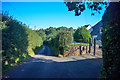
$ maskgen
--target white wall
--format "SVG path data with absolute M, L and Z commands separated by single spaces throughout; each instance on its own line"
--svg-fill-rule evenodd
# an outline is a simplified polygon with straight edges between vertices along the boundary
M 88 31 L 91 27 L 90 24 L 87 28 Z
M 100 40 L 96 40 L 96 44 L 100 46 L 101 48 L 102 46 L 102 41 Z M 97 38 L 97 35 L 93 35 L 95 36 L 92 36 L 92 41 L 91 41 L 93 45 L 94 43 L 94 38 Z
M 86 28 L 89 32 L 90 34 L 93 30 L 93 29 L 90 25 Z

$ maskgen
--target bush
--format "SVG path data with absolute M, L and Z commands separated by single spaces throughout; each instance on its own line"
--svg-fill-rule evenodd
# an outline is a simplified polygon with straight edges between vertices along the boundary
M 78 28 L 75 33 L 74 36 L 74 40 L 77 42 L 88 42 L 89 38 L 91 38 L 91 34 L 89 32 L 86 28 L 87 27 L 78 27 Z
M 104 24 L 103 28 L 102 41 L 103 60 L 103 67 L 101 75 L 102 75 L 102 78 L 111 78 L 109 79 L 115 78 L 119 78 L 120 70 L 120 43 L 119 39 L 120 35 L 120 23 L 119 21 L 120 17 L 119 12 L 120 14 L 120 2 L 115 3 L 114 1 L 114 3 L 110 3 L 109 7 L 106 10 L 105 14 L 103 16 L 103 26 Z
M 44 42 L 46 40 L 46 36 L 45 31 L 37 30 L 35 30 L 37 33 L 42 39 Z
M 72 33 L 69 31 L 60 31 L 59 34 L 59 48 L 60 54 L 63 54 L 64 50 L 65 49 L 66 49 L 68 45 L 72 43 L 73 39 L 72 41 L 73 38 Z
M 57 55 L 58 57 L 59 51 L 58 53 L 59 41 L 58 35 L 57 32 L 55 36 L 49 36 L 49 38 L 44 41 L 44 45 L 45 45 L 49 46 L 52 51 L 56 57 Z
M 60 31 L 59 34 L 59 46 L 61 47 L 62 45 L 62 47 L 66 45 L 68 45 L 72 43 L 73 39 L 72 33 L 69 31 Z
M 71 44 L 72 42 L 72 33 L 69 31 L 61 31 L 55 34 L 57 35 L 53 37 L 54 36 L 48 37 L 50 38 L 43 43 L 48 46 L 49 46 L 56 56 L 57 56 L 61 53 L 62 54 L 67 45 Z
M 34 49 L 37 47 L 41 47 L 41 46 L 43 43 L 42 38 L 39 36 L 38 35 L 35 31 L 32 31 L 32 30 L 28 28 L 24 25 L 20 23 L 16 20 L 9 18 L 11 17 L 5 16 L 3 15 L 4 18 L 7 17 L 6 19 L 8 20 L 4 21 L 3 21 L 6 27 L 2 28 L 2 58 L 3 72 L 5 72 L 9 70 L 13 65 L 13 64 L 21 62 L 27 58 L 35 54 L 33 50 Z M 1 28 L 3 25 L 0 26 Z

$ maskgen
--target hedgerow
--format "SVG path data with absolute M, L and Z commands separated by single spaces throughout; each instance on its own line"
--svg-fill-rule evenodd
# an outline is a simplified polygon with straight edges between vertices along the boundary
M 120 70 L 120 40 L 119 42 L 120 34 L 120 14 L 119 16 L 120 12 L 120 2 L 111 2 L 109 6 L 106 10 L 103 16 L 103 21 L 102 19 L 103 24 L 103 28 L 102 41 L 102 45 L 103 61 L 103 67 L 101 73 L 101 78 L 108 78 L 112 79 L 115 78 L 119 78 Z
M 27 58 L 35 54 L 35 52 L 34 52 L 36 48 L 37 47 L 41 47 L 43 43 L 42 39 L 36 32 L 31 30 L 32 29 L 27 28 L 27 27 L 16 20 L 11 18 L 11 17 L 3 15 L 2 24 L 0 27 L 4 27 L 0 29 L 2 29 L 2 59 L 3 73 L 7 71 L 13 66 L 17 63 L 21 62 Z
M 46 43 L 44 44 L 50 47 L 53 52 L 56 56 L 59 56 L 59 54 L 63 54 L 63 52 L 67 45 L 71 44 L 72 42 L 72 33 L 69 31 L 59 31 L 55 34 L 57 35 L 50 38 L 48 39 L 50 40 L 47 40 L 43 43 Z

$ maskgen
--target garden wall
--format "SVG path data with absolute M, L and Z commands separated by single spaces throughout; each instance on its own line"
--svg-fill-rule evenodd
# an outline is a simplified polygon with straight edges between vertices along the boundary
M 73 46 L 69 47 L 69 48 L 64 50 L 63 56 L 65 57 L 70 56 L 77 56 L 87 54 L 89 54 L 89 46 Z M 94 55 L 101 56 L 102 56 L 102 49 L 98 47 L 100 46 L 98 45 L 96 45 L 96 54 Z M 90 54 L 92 54 L 93 56 L 94 50 L 94 46 L 91 46 L 91 49 Z

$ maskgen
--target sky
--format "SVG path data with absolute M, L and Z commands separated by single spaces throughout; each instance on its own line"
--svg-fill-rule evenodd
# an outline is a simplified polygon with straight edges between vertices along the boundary
M 74 11 L 68 11 L 68 9 L 65 4 L 64 2 L 2 2 L 2 11 L 8 11 L 9 13 L 9 15 L 13 16 L 14 19 L 18 19 L 17 20 L 22 22 L 29 26 L 29 28 L 34 29 L 45 29 L 49 27 L 59 27 L 64 26 L 69 28 L 70 27 L 74 27 L 72 28 L 77 29 L 79 27 L 90 24 L 92 26 L 93 26 L 99 22 L 102 18 L 102 16 L 105 10 L 105 8 L 103 8 L 102 12 L 101 10 L 101 14 L 100 14 L 96 12 L 94 16 L 91 16 L 92 11 L 88 9 L 87 9 L 79 16 L 75 16 L 75 15 Z M 36 26 L 36 28 L 33 27 Z

